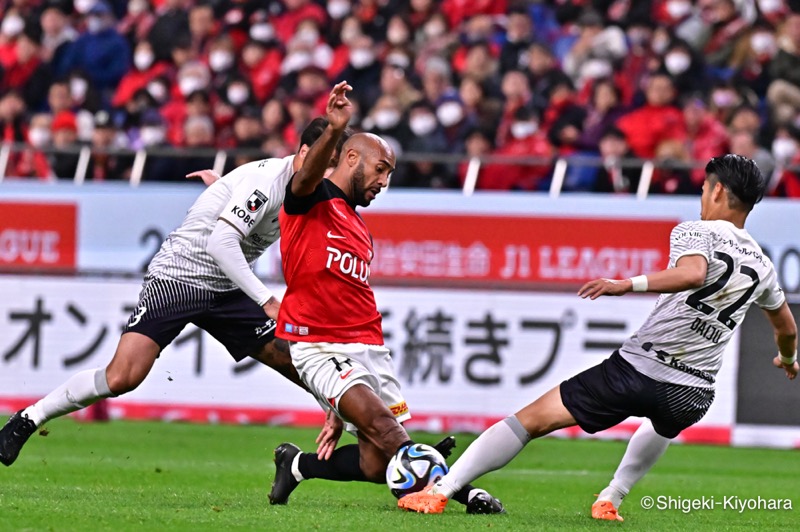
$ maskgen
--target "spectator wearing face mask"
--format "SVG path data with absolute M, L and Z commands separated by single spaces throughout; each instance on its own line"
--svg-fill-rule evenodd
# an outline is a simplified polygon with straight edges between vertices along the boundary
M 501 83 L 501 93 L 504 101 L 499 124 L 497 131 L 496 142 L 498 146 L 504 145 L 510 138 L 510 127 L 514 120 L 514 115 L 517 110 L 523 107 L 534 107 L 534 98 L 529 79 L 522 70 L 510 70 L 504 74 Z M 546 107 L 546 100 L 540 107 L 542 108 Z
M 25 20 L 16 8 L 12 7 L 5 12 L 0 25 L 0 66 L 7 68 L 14 63 L 16 56 L 16 41 L 18 37 L 23 31 L 25 27 Z
M 247 79 L 239 75 L 235 75 L 228 79 L 227 83 L 220 89 L 217 103 L 213 106 L 212 113 L 216 135 L 215 145 L 221 147 L 235 147 L 235 142 L 233 130 L 233 125 L 236 119 L 244 108 L 255 106 L 255 100 L 252 89 Z
M 543 190 L 552 168 L 552 158 L 555 152 L 548 140 L 546 135 L 539 130 L 539 117 L 535 112 L 526 107 L 521 107 L 514 114 L 514 120 L 510 128 L 511 138 L 505 145 L 498 147 L 492 155 L 518 157 L 529 157 L 539 160 L 531 165 L 517 162 L 501 163 L 492 164 L 492 170 L 485 175 L 481 175 L 477 186 L 481 189 L 494 190 Z
M 92 83 L 87 74 L 80 70 L 76 70 L 69 73 L 67 80 L 71 108 L 75 113 L 79 113 L 83 110 L 91 114 L 103 108 L 103 104 L 102 97 Z
M 445 140 L 445 152 L 454 154 L 463 153 L 464 149 L 464 142 L 469 131 L 477 125 L 474 118 L 467 115 L 463 104 L 457 96 L 453 96 L 445 99 L 436 107 L 436 114 L 437 120 L 442 127 Z
M 142 181 L 166 181 L 175 180 L 179 170 L 176 158 L 165 154 L 152 153 L 156 150 L 162 150 L 167 149 L 171 146 L 167 140 L 166 122 L 156 109 L 147 110 L 142 116 L 138 134 L 138 140 L 133 144 L 136 148 L 148 151 L 142 175 Z
M 436 109 L 428 103 L 424 101 L 418 101 L 409 108 L 408 115 L 408 124 L 411 135 L 403 146 L 406 151 L 413 153 L 423 152 L 442 153 L 446 152 L 446 141 L 443 129 L 436 116 Z
M 403 120 L 403 112 L 400 103 L 395 96 L 388 95 L 382 95 L 362 122 L 362 127 L 366 131 L 376 134 L 385 139 L 392 139 L 393 143 L 402 147 L 408 145 L 412 135 L 406 121 Z
M 85 72 L 93 87 L 102 94 L 115 88 L 129 68 L 130 49 L 126 40 L 116 30 L 114 26 L 114 16 L 108 4 L 101 0 L 92 7 L 87 14 L 86 19 L 87 32 L 81 35 L 70 48 L 65 56 L 63 66 L 65 70 L 62 74 L 78 70 Z
M 50 167 L 47 156 L 42 150 L 51 146 L 52 136 L 51 132 L 52 116 L 48 113 L 41 113 L 31 116 L 30 125 L 27 132 L 27 141 L 28 147 L 17 154 L 17 157 L 9 161 L 9 167 L 6 171 L 7 177 L 38 178 L 45 181 L 54 179 L 55 175 Z
M 233 39 L 228 35 L 223 33 L 211 40 L 208 47 L 207 62 L 212 76 L 212 80 L 211 84 L 214 89 L 219 90 L 233 73 L 237 71 L 237 58 L 236 51 Z
M 410 107 L 408 115 L 408 127 L 411 133 L 403 147 L 406 151 L 416 154 L 429 154 L 433 157 L 446 152 L 446 141 L 443 129 L 437 120 L 434 108 L 424 101 L 418 101 Z M 398 187 L 448 189 L 459 187 L 455 169 L 451 164 L 424 159 L 405 162 L 398 162 L 398 170 L 392 175 L 391 186 Z
M 297 78 L 303 70 L 312 67 L 324 70 L 333 62 L 333 50 L 321 37 L 320 30 L 314 19 L 303 20 L 298 26 L 296 34 L 291 39 L 286 48 L 286 55 L 281 65 L 281 78 L 279 82 L 279 91 L 290 93 L 296 89 Z
M 786 122 L 794 118 L 800 110 L 800 13 L 791 13 L 786 19 L 779 31 L 778 45 L 779 49 L 770 66 L 770 74 L 774 80 L 770 85 L 767 94 L 767 99 L 770 105 L 773 117 L 779 123 Z
M 778 129 L 772 145 L 772 154 L 775 158 L 776 166 L 772 180 L 768 186 L 768 194 L 775 196 L 793 198 L 800 198 L 800 129 L 794 126 L 786 126 Z
M 145 87 L 156 78 L 169 75 L 171 69 L 168 63 L 163 61 L 156 62 L 156 56 L 150 43 L 144 39 L 135 46 L 133 57 L 133 67 L 121 79 L 111 102 L 113 107 L 120 107 L 130 100 L 137 91 Z
M 183 144 L 183 125 L 189 112 L 190 101 L 192 97 L 209 100 L 208 90 L 211 80 L 211 75 L 207 66 L 199 61 L 192 61 L 183 65 L 177 73 L 177 82 L 173 88 L 171 97 L 161 109 L 161 113 L 167 123 L 167 138 L 172 145 L 179 146 Z
M 672 41 L 663 57 L 662 64 L 673 80 L 676 91 L 680 94 L 690 93 L 705 90 L 709 84 L 705 71 L 705 66 L 702 57 L 696 54 L 690 46 L 684 41 L 676 39 Z
M 368 109 L 372 107 L 380 95 L 380 80 L 382 67 L 377 56 L 375 44 L 372 38 L 367 36 L 361 36 L 354 39 L 349 46 L 349 64 L 340 75 L 340 79 L 346 79 L 353 87 L 359 87 L 358 94 L 352 94 L 351 99 L 356 99 L 362 109 Z

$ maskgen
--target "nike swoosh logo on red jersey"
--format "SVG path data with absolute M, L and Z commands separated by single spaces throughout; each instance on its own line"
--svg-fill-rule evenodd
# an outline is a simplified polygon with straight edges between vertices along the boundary
M 353 370 L 353 368 L 351 368 L 345 373 L 340 375 L 340 378 L 343 380 L 347 378 Z
M 344 236 L 331 234 L 333 233 L 330 231 L 328 231 L 327 236 L 328 238 L 335 239 L 346 239 L 346 237 Z

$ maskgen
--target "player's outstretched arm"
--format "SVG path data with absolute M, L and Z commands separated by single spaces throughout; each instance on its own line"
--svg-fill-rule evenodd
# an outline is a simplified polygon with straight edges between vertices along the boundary
M 280 303 L 272 294 L 270 290 L 261 282 L 250 267 L 242 251 L 241 246 L 244 236 L 239 229 L 233 226 L 227 220 L 220 218 L 215 226 L 207 242 L 206 251 L 215 261 L 228 278 L 232 280 L 240 289 L 263 308 L 268 317 L 277 319 Z
M 777 367 L 785 370 L 786 375 L 790 380 L 794 380 L 800 370 L 800 366 L 797 361 L 797 328 L 796 323 L 787 303 L 785 301 L 777 310 L 764 310 L 774 330 L 775 340 L 779 350 L 779 354 L 773 358 L 773 364 Z
M 209 169 L 204 169 L 206 170 L 201 170 L 190 173 L 185 176 L 186 179 L 200 178 L 205 185 L 209 186 L 220 179 L 222 177 L 213 170 Z
M 326 117 L 329 124 L 319 139 L 314 142 L 305 158 L 303 165 L 294 176 L 291 183 L 291 192 L 297 196 L 307 196 L 313 193 L 324 177 L 325 171 L 329 166 L 331 157 L 341 136 L 345 130 L 352 115 L 353 108 L 345 93 L 353 89 L 345 80 L 335 85 L 330 94 L 326 109 Z
M 680 258 L 677 262 L 675 267 L 650 274 L 622 280 L 598 279 L 589 282 L 582 286 L 578 293 L 580 297 L 594 299 L 603 295 L 609 295 L 620 296 L 632 291 L 640 292 L 673 293 L 703 286 L 707 271 L 707 259 L 701 255 L 688 255 Z

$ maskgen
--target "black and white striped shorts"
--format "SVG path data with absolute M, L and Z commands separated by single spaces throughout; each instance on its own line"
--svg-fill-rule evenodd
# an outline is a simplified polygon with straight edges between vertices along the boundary
M 260 306 L 240 290 L 225 292 L 214 292 L 176 281 L 154 278 L 146 278 L 137 304 L 123 331 L 140 333 L 152 339 L 163 349 L 172 342 L 188 323 L 192 323 L 206 331 L 223 344 L 236 361 L 257 353 L 274 338 L 276 322 L 268 317 Z
M 706 413 L 714 400 L 715 392 L 711 389 L 660 382 L 640 373 L 615 351 L 611 356 L 600 364 L 586 370 L 563 382 L 560 387 L 562 402 L 585 432 L 594 433 L 614 426 L 631 416 L 646 417 L 652 421 L 655 431 L 664 437 L 673 438 L 686 428 L 698 422 Z

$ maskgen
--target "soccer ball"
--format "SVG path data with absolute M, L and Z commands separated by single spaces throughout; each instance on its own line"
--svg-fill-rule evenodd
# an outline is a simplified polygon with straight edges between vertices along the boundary
M 398 499 L 408 494 L 420 491 L 428 485 L 436 482 L 444 476 L 448 470 L 445 460 L 435 448 L 425 444 L 413 444 L 402 447 L 389 462 L 386 472 L 386 480 L 392 494 Z

